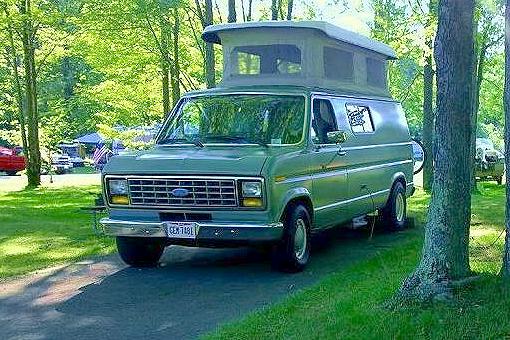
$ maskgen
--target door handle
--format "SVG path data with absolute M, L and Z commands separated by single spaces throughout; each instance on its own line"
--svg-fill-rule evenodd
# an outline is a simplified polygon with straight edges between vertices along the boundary
M 343 156 L 347 154 L 347 151 L 343 150 L 344 149 L 339 149 L 337 152 L 337 153 L 339 156 Z

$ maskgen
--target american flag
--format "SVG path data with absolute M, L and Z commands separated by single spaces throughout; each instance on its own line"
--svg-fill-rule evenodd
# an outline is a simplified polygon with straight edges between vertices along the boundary
M 101 148 L 96 148 L 93 155 L 93 161 L 96 166 L 107 156 L 110 151 L 106 146 L 107 145 L 102 145 Z

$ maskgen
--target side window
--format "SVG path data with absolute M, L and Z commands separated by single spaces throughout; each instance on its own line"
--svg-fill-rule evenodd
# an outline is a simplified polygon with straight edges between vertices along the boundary
M 314 99 L 312 105 L 313 114 L 311 134 L 313 142 L 317 144 L 328 144 L 327 132 L 338 131 L 338 128 L 333 107 L 330 101 L 326 99 Z
M 351 126 L 352 131 L 356 134 L 361 133 L 367 133 L 374 132 L 374 127 L 372 118 L 370 110 L 368 106 L 355 105 L 351 104 L 346 104 L 346 110 L 348 119 Z
M 326 78 L 344 81 L 349 82 L 353 82 L 354 78 L 354 55 L 352 52 L 344 51 L 339 49 L 328 47 L 324 47 L 323 52 L 324 73 Z

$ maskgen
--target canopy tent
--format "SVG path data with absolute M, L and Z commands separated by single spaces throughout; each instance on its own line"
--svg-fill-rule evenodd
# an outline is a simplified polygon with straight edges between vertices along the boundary
M 271 21 L 223 24 L 208 26 L 204 31 L 202 37 L 207 42 L 221 44 L 223 51 L 223 86 L 264 85 L 299 85 L 341 91 L 345 93 L 364 94 L 390 97 L 387 79 L 387 61 L 397 58 L 393 49 L 387 45 L 358 34 L 321 21 Z
M 91 145 L 96 145 L 99 143 L 103 143 L 104 139 L 102 135 L 96 132 L 95 132 L 80 137 L 73 140 L 74 142 L 82 144 Z

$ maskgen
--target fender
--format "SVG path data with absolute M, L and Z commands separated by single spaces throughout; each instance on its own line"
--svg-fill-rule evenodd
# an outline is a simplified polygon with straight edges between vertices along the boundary
M 307 188 L 301 187 L 296 187 L 298 188 L 294 188 L 290 189 L 285 193 L 280 201 L 281 204 L 278 206 L 282 207 L 282 210 L 278 213 L 280 217 L 282 216 L 289 202 L 295 199 L 300 198 L 305 198 L 312 202 L 311 195 L 311 194 Z M 312 211 L 309 213 L 313 215 L 313 208 L 312 206 Z M 313 217 L 312 215 L 312 219 L 313 221 Z

